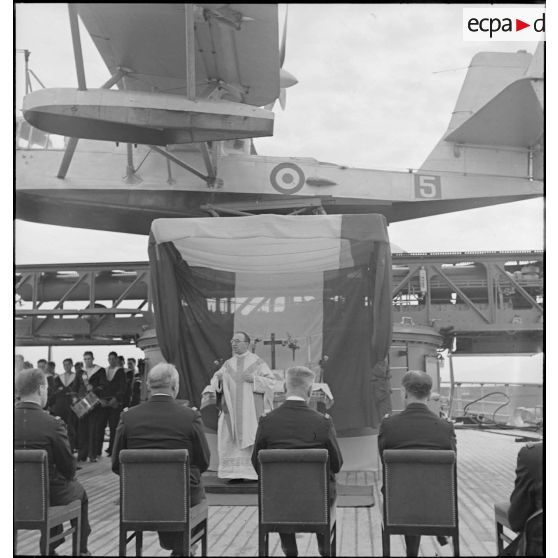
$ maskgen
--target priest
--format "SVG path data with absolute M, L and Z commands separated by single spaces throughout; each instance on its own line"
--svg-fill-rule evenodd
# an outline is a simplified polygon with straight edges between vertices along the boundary
M 225 362 L 221 368 L 215 372 L 211 380 L 211 385 L 218 394 L 222 394 L 222 409 L 218 422 L 218 450 L 219 458 L 218 477 L 233 482 L 241 482 L 245 480 L 257 480 L 257 474 L 250 461 L 259 418 L 264 413 L 273 409 L 273 398 L 275 377 L 267 365 L 260 357 L 249 351 L 250 337 L 243 331 L 234 332 L 231 342 L 233 356 Z

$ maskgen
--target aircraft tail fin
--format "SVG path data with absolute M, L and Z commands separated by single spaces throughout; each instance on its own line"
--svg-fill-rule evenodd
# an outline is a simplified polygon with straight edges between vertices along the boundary
M 481 52 L 473 57 L 455 106 L 447 131 L 423 164 L 420 170 L 433 170 L 504 175 L 542 179 L 542 146 L 544 123 L 544 56 L 542 42 L 533 55 L 521 50 L 515 53 Z

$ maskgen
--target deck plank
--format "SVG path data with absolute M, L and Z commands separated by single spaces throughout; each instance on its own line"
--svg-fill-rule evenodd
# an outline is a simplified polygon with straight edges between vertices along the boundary
M 507 499 L 513 488 L 517 452 L 523 444 L 515 443 L 513 436 L 474 430 L 459 430 L 457 434 L 458 444 L 458 484 L 461 556 L 495 555 L 496 551 L 493 502 Z M 93 530 L 88 547 L 94 556 L 118 556 L 118 519 L 119 515 L 118 496 L 119 487 L 118 476 L 111 472 L 109 459 L 104 457 L 97 464 L 85 463 L 76 475 L 88 491 L 90 519 Z M 380 482 L 373 473 L 350 473 L 338 475 L 338 480 L 351 484 L 372 484 L 377 504 L 371 508 L 337 508 L 338 556 L 382 556 Z M 209 511 L 209 556 L 257 556 L 257 506 L 210 506 Z M 38 532 L 20 531 L 18 537 L 18 554 L 33 555 L 38 553 Z M 452 556 L 452 544 L 440 548 L 434 537 L 423 537 L 420 550 L 420 556 Z M 156 533 L 144 533 L 144 556 L 168 556 L 171 552 L 160 547 Z M 300 556 L 319 556 L 315 535 L 299 534 L 297 540 Z M 403 537 L 393 536 L 391 540 L 392 556 L 405 555 Z M 270 556 L 283 556 L 277 533 L 270 535 Z M 60 554 L 71 555 L 71 541 L 67 540 L 58 550 Z M 128 555 L 135 555 L 134 542 L 128 545 Z

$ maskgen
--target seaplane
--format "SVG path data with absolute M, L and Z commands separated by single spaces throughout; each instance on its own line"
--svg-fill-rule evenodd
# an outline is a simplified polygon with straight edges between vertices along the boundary
M 544 192 L 544 51 L 541 43 L 535 52 L 479 52 L 471 61 L 447 129 L 421 167 L 403 172 L 355 168 L 304 157 L 272 157 L 257 153 L 252 139 L 273 135 L 275 102 L 285 107 L 286 90 L 298 82 L 285 68 L 287 20 L 280 32 L 277 5 L 259 4 L 68 4 L 68 10 L 77 77 L 76 88 L 31 88 L 31 73 L 17 130 L 15 218 L 41 223 L 148 235 L 152 220 L 163 217 L 194 217 L 263 214 L 344 213 L 382 213 L 389 223 L 543 196 Z M 89 34 L 109 72 L 109 80 L 95 88 L 87 82 L 80 36 L 80 22 Z

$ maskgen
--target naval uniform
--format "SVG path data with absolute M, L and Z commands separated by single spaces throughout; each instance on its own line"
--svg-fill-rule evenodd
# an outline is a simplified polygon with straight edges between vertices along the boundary
M 189 454 L 190 474 L 191 507 L 199 503 L 205 498 L 201 474 L 208 469 L 210 458 L 210 450 L 203 429 L 201 415 L 198 411 L 177 402 L 168 394 L 153 394 L 149 400 L 122 413 L 116 432 L 112 458 L 112 470 L 119 475 L 119 452 L 124 449 L 187 449 Z M 161 547 L 180 552 L 181 546 L 181 534 L 174 532 L 159 532 Z
M 383 464 L 383 452 L 387 449 L 411 449 L 456 450 L 456 438 L 453 423 L 439 417 L 429 409 L 426 403 L 414 402 L 408 404 L 406 408 L 401 412 L 384 418 L 379 428 L 378 443 L 379 452 Z M 405 536 L 407 556 L 417 556 L 420 542 L 420 536 Z
M 339 472 L 343 463 L 341 452 L 336 437 L 335 428 L 329 415 L 324 415 L 310 408 L 305 401 L 298 399 L 287 399 L 281 406 L 260 418 L 251 460 L 254 467 L 259 474 L 258 452 L 263 449 L 319 449 L 323 448 L 328 450 L 330 467 L 330 493 L 331 503 L 335 499 L 336 493 L 335 473 Z M 297 550 L 295 534 L 279 533 L 283 550 L 286 556 L 297 556 Z M 324 540 L 322 535 L 317 535 L 318 546 L 322 556 Z
M 520 533 L 520 537 L 514 540 L 504 551 L 503 555 L 514 555 L 519 543 L 527 518 L 535 512 L 543 507 L 543 443 L 529 443 L 518 452 L 515 484 L 514 489 L 510 497 L 510 506 L 508 512 L 510 527 L 515 531 Z M 543 516 L 539 516 L 529 527 L 527 538 L 526 556 L 543 556 Z
M 87 426 L 88 439 L 87 444 L 88 449 L 87 453 L 90 460 L 95 460 L 101 455 L 106 421 L 106 417 L 104 408 L 98 405 L 88 413 L 86 422 Z M 106 373 L 104 368 L 95 365 L 90 369 L 84 369 L 88 377 L 87 381 L 91 390 L 97 397 L 101 398 L 107 381 Z
M 73 372 L 69 377 L 65 373 L 55 377 L 52 384 L 51 393 L 47 404 L 52 415 L 59 416 L 66 423 L 71 449 L 74 450 L 78 448 L 78 442 L 77 435 L 78 423 L 77 418 L 71 409 L 72 404 L 77 400 L 80 389 L 80 378 Z
M 83 486 L 75 479 L 76 463 L 71 451 L 64 422 L 59 418 L 50 415 L 37 404 L 32 402 L 18 402 L 15 407 L 14 420 L 14 449 L 41 449 L 46 451 L 48 456 L 50 505 L 54 506 L 65 505 L 75 500 L 81 500 L 81 522 L 80 553 L 87 552 L 87 539 L 91 531 L 88 521 L 88 498 Z M 64 542 L 60 540 L 55 542 L 48 550 L 49 554 L 53 553 L 55 548 Z M 52 534 L 62 532 L 62 526 L 51 530 Z
M 116 430 L 120 417 L 126 392 L 126 374 L 123 368 L 117 366 L 116 370 L 109 368 L 105 369 L 107 381 L 104 386 L 100 396 L 104 403 L 102 408 L 103 414 L 102 432 L 103 438 L 105 429 L 108 423 L 110 432 L 109 443 L 106 454 L 111 455 L 114 442 L 114 438 Z

